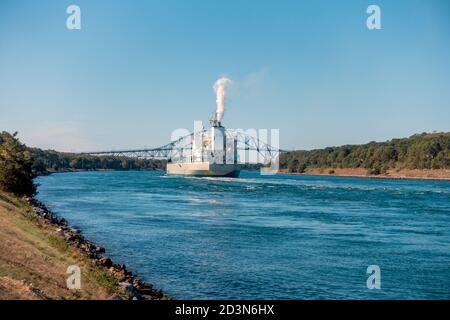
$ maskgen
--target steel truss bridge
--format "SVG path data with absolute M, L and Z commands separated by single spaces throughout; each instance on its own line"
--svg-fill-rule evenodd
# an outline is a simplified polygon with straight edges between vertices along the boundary
M 155 148 L 134 149 L 126 150 L 114 150 L 104 151 L 86 152 L 82 154 L 101 156 L 128 157 L 132 158 L 149 159 L 163 159 L 170 160 L 186 150 L 191 149 L 193 140 L 195 134 L 207 134 L 208 130 L 203 129 L 203 131 L 192 133 L 171 142 L 171 143 Z M 249 153 L 253 153 L 253 156 L 251 157 L 245 157 L 245 161 L 240 163 L 255 163 L 268 164 L 277 159 L 280 154 L 286 151 L 275 148 L 252 135 L 240 131 L 230 130 L 225 130 L 226 139 L 237 139 L 237 151 Z M 249 162 L 249 158 L 254 160 Z

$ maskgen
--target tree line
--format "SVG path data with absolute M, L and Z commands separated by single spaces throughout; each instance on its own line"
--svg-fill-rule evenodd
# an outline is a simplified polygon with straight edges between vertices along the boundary
M 295 173 L 303 173 L 308 168 L 363 168 L 367 169 L 368 173 L 376 175 L 384 173 L 390 169 L 450 169 L 450 132 L 445 133 L 424 133 L 411 136 L 407 138 L 395 139 L 384 142 L 372 142 L 362 145 L 347 145 L 307 151 L 294 151 L 285 153 L 280 156 L 280 168 Z
M 62 171 L 89 170 L 148 170 L 165 169 L 166 160 L 146 159 L 140 159 L 127 157 L 99 156 L 94 156 L 82 154 L 57 152 L 53 150 L 44 150 L 36 148 L 29 148 L 30 152 L 34 160 L 33 169 L 40 174 Z
M 144 159 L 138 159 L 126 157 L 98 156 L 82 155 L 82 154 L 58 152 L 53 150 L 44 150 L 37 148 L 29 148 L 25 144 L 21 143 L 17 137 L 17 133 L 11 134 L 5 131 L 0 133 L 0 190 L 11 192 L 18 195 L 24 195 L 33 196 L 36 192 L 36 187 L 33 181 L 36 176 L 54 172 L 82 170 L 146 170 L 165 169 L 166 160 Z

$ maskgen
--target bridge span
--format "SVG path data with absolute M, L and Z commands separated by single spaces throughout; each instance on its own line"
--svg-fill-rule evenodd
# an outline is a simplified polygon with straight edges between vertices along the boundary
M 208 134 L 208 130 L 203 129 L 202 131 L 190 134 L 173 141 L 165 145 L 155 148 L 128 149 L 118 150 L 110 150 L 87 152 L 82 154 L 101 156 L 125 157 L 147 159 L 165 159 L 169 161 L 177 159 L 181 156 L 189 156 L 189 150 L 192 150 L 194 141 L 196 135 Z M 239 154 L 240 164 L 269 164 L 278 158 L 280 154 L 288 151 L 274 147 L 252 135 L 240 131 L 230 130 L 225 130 L 226 139 L 236 140 L 236 148 Z

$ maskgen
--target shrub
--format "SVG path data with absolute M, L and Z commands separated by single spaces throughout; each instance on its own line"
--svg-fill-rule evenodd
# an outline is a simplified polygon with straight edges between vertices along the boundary
M 33 160 L 25 145 L 23 144 L 16 138 L 17 132 L 12 135 L 6 132 L 2 132 L 0 135 L 0 189 L 19 195 L 33 196 L 36 192 L 36 187 L 33 180 L 36 176 L 32 168 L 33 166 Z

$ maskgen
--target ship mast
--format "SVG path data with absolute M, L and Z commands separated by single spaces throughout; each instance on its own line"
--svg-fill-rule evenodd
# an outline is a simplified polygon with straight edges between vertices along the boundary
M 211 126 L 214 127 L 222 127 L 221 124 L 221 123 L 217 118 L 217 112 L 214 112 L 211 117 L 209 121 Z

